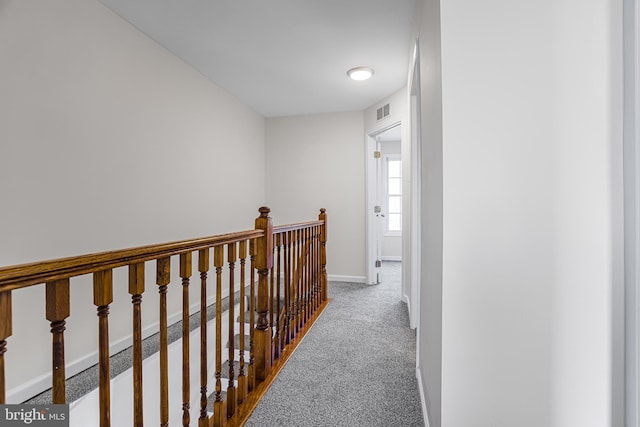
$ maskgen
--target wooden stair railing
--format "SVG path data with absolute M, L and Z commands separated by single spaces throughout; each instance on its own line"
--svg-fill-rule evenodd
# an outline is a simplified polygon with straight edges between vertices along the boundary
M 316 230 L 320 225 L 312 226 L 301 233 L 297 230 L 293 232 L 287 231 L 276 234 L 277 266 L 275 274 L 271 274 L 271 295 L 276 294 L 275 298 L 271 299 L 271 312 L 277 314 L 275 328 L 276 333 L 273 345 L 273 358 L 277 359 L 286 344 L 295 338 L 299 325 L 305 323 L 308 319 L 300 313 L 307 313 L 311 314 L 319 307 L 318 276 L 318 267 L 317 251 L 319 234 Z M 288 252 L 283 242 L 293 241 L 295 247 L 302 246 L 298 256 L 293 259 L 291 274 L 287 275 L 283 278 L 281 274 L 281 268 L 284 263 L 284 271 L 288 273 L 287 258 L 281 259 L 281 252 Z M 284 297 L 281 301 L 281 287 L 283 291 Z M 277 279 L 278 285 L 274 284 Z
M 262 207 L 254 229 L 240 232 L 0 268 L 0 404 L 6 403 L 5 354 L 12 331 L 12 292 L 31 286 L 45 285 L 45 315 L 51 326 L 52 342 L 52 404 L 66 403 L 65 345 L 64 336 L 66 320 L 70 315 L 70 279 L 85 274 L 93 275 L 93 301 L 98 315 L 99 423 L 102 427 L 111 426 L 109 331 L 109 311 L 114 302 L 113 269 L 128 268 L 128 291 L 131 296 L 132 311 L 133 426 L 144 426 L 143 393 L 152 392 L 143 388 L 142 325 L 142 308 L 147 261 L 154 261 L 159 296 L 160 386 L 159 420 L 162 427 L 170 425 L 170 412 L 180 413 L 182 426 L 189 426 L 196 417 L 198 427 L 243 425 L 270 383 L 289 357 L 302 334 L 322 311 L 327 302 L 326 253 L 326 212 L 323 208 L 317 221 L 273 227 L 268 208 Z M 179 257 L 179 275 L 182 287 L 182 393 L 180 397 L 169 394 L 167 291 L 171 283 L 171 257 Z M 200 381 L 199 396 L 191 396 L 190 371 L 190 317 L 189 300 L 195 252 L 200 280 Z M 207 345 L 207 294 L 211 286 L 207 281 L 212 259 L 215 276 L 215 351 L 211 355 Z M 228 291 L 228 331 L 223 332 L 223 291 Z M 210 358 L 215 357 L 215 383 L 212 390 L 208 389 Z M 208 406 L 209 391 L 215 395 L 212 411 Z M 223 356 L 228 360 L 228 372 L 222 372 Z M 191 402 L 200 403 L 193 417 Z M 249 332 L 249 348 L 245 348 L 244 335 Z M 223 354 L 222 344 L 227 340 L 229 350 Z M 250 261 L 250 273 L 246 274 L 247 256 Z M 235 310 L 236 296 L 239 300 L 238 317 Z M 237 349 L 234 343 L 237 333 L 240 337 Z M 235 280 L 239 269 L 239 284 Z M 223 395 L 223 383 L 228 387 Z

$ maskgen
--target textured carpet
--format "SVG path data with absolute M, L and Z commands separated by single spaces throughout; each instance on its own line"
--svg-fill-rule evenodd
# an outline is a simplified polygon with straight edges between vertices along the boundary
M 300 345 L 244 426 L 250 427 L 350 426 L 424 426 L 415 371 L 415 331 L 410 329 L 406 304 L 401 302 L 400 279 L 400 263 L 384 262 L 381 277 L 381 284 L 372 286 L 352 283 L 329 282 L 329 296 L 333 300 Z

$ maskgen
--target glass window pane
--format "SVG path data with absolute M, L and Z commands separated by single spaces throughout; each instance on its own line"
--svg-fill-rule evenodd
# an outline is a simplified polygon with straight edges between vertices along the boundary
M 401 213 L 401 197 L 399 196 L 390 196 L 388 202 L 388 213 L 392 214 L 395 213 Z
M 399 214 L 388 214 L 388 227 L 389 231 L 401 231 L 401 215 Z
M 401 182 L 401 178 L 389 178 L 389 183 L 388 194 L 393 195 L 398 195 L 402 194 Z
M 401 161 L 397 160 L 389 160 L 388 163 L 388 176 L 391 177 L 401 177 Z

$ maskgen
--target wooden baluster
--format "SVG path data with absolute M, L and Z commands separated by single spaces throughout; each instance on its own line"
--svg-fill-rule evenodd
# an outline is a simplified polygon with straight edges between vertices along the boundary
M 315 301 L 316 299 L 314 283 L 313 279 L 314 279 L 313 261 L 314 257 L 314 230 L 312 226 L 309 230 L 309 309 L 312 316 L 315 311 Z
M 315 304 L 316 309 L 318 309 L 321 303 L 320 273 L 319 268 L 320 263 L 319 260 L 319 249 L 320 227 L 316 225 L 314 232 L 314 284 L 316 301 Z
M 306 234 L 306 230 L 302 229 L 301 232 L 302 238 L 301 267 L 301 297 L 301 314 L 300 325 L 301 329 L 305 324 L 306 312 L 307 307 L 306 304 L 306 272 L 307 274 L 306 265 L 306 255 L 305 257 L 307 247 Z
M 299 239 L 299 231 L 295 229 L 294 234 L 294 250 L 293 254 L 294 270 L 293 284 L 294 288 L 293 326 L 294 330 L 294 337 L 298 334 L 299 305 L 299 267 L 298 269 L 299 258 L 298 254 L 299 244 L 298 237 Z
M 129 266 L 129 292 L 132 296 L 133 312 L 133 383 L 134 427 L 143 427 L 143 384 L 142 353 L 142 322 L 141 307 L 142 297 L 145 287 L 145 272 L 144 263 L 137 263 Z
M 322 295 L 321 299 L 323 302 L 327 300 L 327 282 L 326 259 L 326 253 L 327 231 L 327 220 L 326 209 L 320 209 L 319 220 L 324 222 L 321 227 L 320 238 L 320 257 L 321 279 L 321 291 Z
M 316 263 L 317 275 L 318 297 L 318 308 L 322 303 L 322 268 L 320 260 L 321 258 L 321 251 L 322 245 L 320 242 L 320 237 L 322 234 L 322 226 L 318 225 L 318 235 L 316 239 Z
M 199 250 L 198 263 L 201 281 L 200 322 L 200 381 L 201 385 L 200 392 L 200 416 L 198 422 L 198 427 L 208 427 L 207 403 L 207 311 L 207 273 L 209 269 L 210 254 L 208 249 Z
M 273 227 L 271 219 L 269 216 L 270 210 L 268 207 L 260 207 L 260 215 L 255 222 L 255 228 L 260 229 L 264 231 L 264 235 L 257 240 L 257 252 L 255 264 L 259 276 L 258 289 L 257 314 L 258 316 L 255 331 L 255 349 L 256 377 L 260 382 L 269 376 L 271 369 L 272 359 L 271 361 L 272 336 L 269 323 L 268 278 L 269 271 L 273 265 Z
M 256 385 L 255 366 L 255 343 L 254 339 L 255 323 L 255 302 L 256 298 L 255 293 L 255 260 L 257 247 L 256 240 L 252 239 L 250 242 L 250 291 L 249 316 L 250 334 L 249 350 L 250 354 L 249 365 L 249 390 L 254 390 Z
M 269 270 L 269 276 L 270 280 L 268 290 L 268 301 L 269 321 L 269 325 L 271 328 L 274 324 L 274 316 L 275 294 L 275 275 L 274 266 L 273 264 Z M 270 355 L 271 360 L 274 360 L 274 343 L 272 339 L 271 344 L 271 348 L 269 349 Z M 273 258 L 273 250 L 271 255 Z M 275 249 L 275 244 L 273 249 L 271 250 Z M 273 337 L 273 332 L 271 334 Z
M 297 335 L 298 329 L 298 300 L 299 296 L 298 289 L 298 273 L 299 275 L 298 266 L 298 231 L 293 229 L 292 234 L 292 284 L 291 284 L 293 293 L 292 304 L 291 322 L 292 334 L 292 340 Z
M 305 325 L 310 317 L 311 307 L 311 280 L 310 247 L 311 242 L 310 237 L 310 229 L 306 227 L 305 231 L 306 239 L 305 250 L 306 254 L 304 260 L 305 258 L 305 288 L 306 286 L 305 295 Z
M 97 307 L 97 314 L 99 318 L 98 345 L 99 343 L 99 396 L 100 418 L 100 427 L 110 427 L 110 371 L 109 348 L 109 328 L 108 324 L 109 306 L 113 300 L 113 292 L 112 269 L 99 272 L 93 273 L 93 291 L 94 303 Z
M 316 268 L 315 270 L 316 262 L 316 229 L 314 226 L 311 230 L 311 255 L 310 259 L 311 273 L 312 302 L 311 302 L 313 313 L 315 313 L 317 306 L 316 302 L 317 300 L 316 275 Z
M 302 278 L 301 282 L 302 288 L 302 301 L 301 324 L 301 328 L 305 326 L 308 310 L 308 288 L 307 284 L 308 278 L 307 253 L 308 247 L 307 232 L 307 228 L 301 230 L 303 242 L 301 261 L 302 263 Z
M 248 384 L 245 369 L 245 361 L 244 357 L 245 347 L 245 309 L 246 311 L 245 302 L 245 288 L 246 286 L 245 277 L 247 249 L 247 241 L 243 240 L 239 244 L 240 272 L 240 303 L 239 308 L 240 312 L 239 329 L 240 342 L 239 345 L 239 363 L 238 384 L 237 399 L 238 403 L 244 402 L 248 393 Z
M 228 359 L 229 363 L 229 379 L 227 391 L 227 416 L 232 417 L 235 413 L 237 402 L 237 394 L 234 382 L 234 361 L 235 357 L 234 353 L 235 311 L 235 263 L 237 258 L 236 247 L 236 243 L 231 243 L 227 245 L 227 258 L 229 265 L 229 312 L 228 343 L 229 355 Z
M 275 236 L 276 240 L 277 255 L 276 266 L 276 305 L 275 309 L 276 323 L 276 328 L 274 346 L 274 358 L 278 358 L 280 356 L 281 348 L 281 335 L 280 331 L 281 327 L 281 302 L 280 304 L 281 296 L 281 234 L 278 234 Z
M 180 276 L 182 280 L 183 297 L 182 304 L 182 396 L 183 403 L 182 408 L 183 412 L 182 421 L 184 427 L 190 426 L 190 340 L 189 303 L 189 290 L 190 278 L 192 274 L 192 252 L 180 254 Z
M 5 370 L 4 355 L 6 352 L 7 340 L 12 334 L 12 302 L 11 291 L 6 291 L 4 292 L 0 292 L 0 404 L 6 404 L 6 393 Z
M 296 320 L 296 332 L 299 332 L 301 330 L 302 322 L 303 298 L 302 276 L 303 274 L 303 262 L 302 258 L 303 248 L 304 247 L 303 242 L 302 234 L 301 230 L 297 230 L 297 253 L 296 257 L 297 263 L 296 265 L 297 269 L 297 275 L 296 279 L 297 287 L 297 297 Z
M 52 404 L 66 404 L 65 379 L 66 381 L 65 368 L 64 335 L 66 321 L 65 320 L 70 314 L 70 303 L 69 278 L 46 283 L 46 317 L 50 322 L 52 337 Z
M 283 234 L 284 258 L 284 299 L 285 309 L 283 341 L 284 346 L 290 342 L 290 314 L 291 312 L 290 307 L 291 303 L 290 280 L 291 275 L 290 272 L 290 232 L 288 231 Z
M 160 341 L 160 423 L 161 427 L 168 427 L 169 413 L 168 384 L 168 345 L 167 302 L 167 289 L 170 282 L 170 257 L 165 257 L 157 260 L 156 283 L 159 287 L 160 301 L 159 316 L 160 314 L 160 329 L 159 333 Z
M 303 263 L 303 278 L 302 282 L 303 290 L 303 308 L 302 325 L 305 325 L 308 314 L 308 236 L 306 228 L 302 230 L 303 236 L 303 242 L 304 242 L 302 259 Z
M 288 315 L 288 339 L 290 343 L 295 338 L 295 259 L 295 231 L 288 231 L 288 272 L 289 276 L 288 281 L 289 298 Z
M 216 246 L 214 249 L 214 266 L 216 270 L 216 334 L 215 353 L 216 357 L 215 366 L 215 377 L 216 381 L 215 386 L 214 415 L 214 427 L 223 427 L 226 423 L 226 407 L 222 399 L 221 372 L 222 346 L 221 348 L 222 338 L 222 267 L 224 264 L 224 246 Z
M 320 252 L 321 254 L 321 245 L 320 241 L 321 235 L 321 226 L 317 226 L 316 250 L 316 264 L 317 282 L 318 304 L 318 308 L 322 304 L 323 300 L 322 299 L 322 287 L 321 282 L 322 284 L 321 276 L 322 278 L 321 269 L 321 260 L 320 262 L 321 257 Z
M 316 299 L 315 276 L 315 226 L 311 226 L 309 231 L 310 235 L 309 257 L 310 279 L 309 281 L 310 285 L 310 307 L 311 315 L 315 314 L 316 304 Z
M 310 319 L 314 310 L 313 277 L 313 226 L 307 229 L 308 240 L 307 263 L 307 269 L 308 271 L 307 276 L 308 302 L 307 319 Z
M 307 255 L 306 259 L 307 265 L 307 321 L 310 319 L 313 312 L 313 266 L 312 259 L 313 261 L 312 253 L 313 255 L 312 248 L 313 242 L 312 227 L 307 229 L 308 242 L 307 245 Z

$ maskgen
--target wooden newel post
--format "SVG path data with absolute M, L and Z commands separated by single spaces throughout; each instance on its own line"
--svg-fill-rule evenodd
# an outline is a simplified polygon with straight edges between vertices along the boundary
M 319 220 L 323 222 L 323 225 L 321 226 L 320 241 L 321 246 L 320 249 L 321 278 L 321 295 L 322 301 L 327 301 L 327 282 L 326 259 L 327 261 L 326 253 L 327 231 L 327 217 L 325 208 L 320 208 Z
M 256 240 L 256 250 L 255 267 L 258 272 L 258 286 L 257 305 L 256 309 L 257 315 L 256 327 L 254 332 L 255 360 L 255 373 L 257 381 L 262 381 L 270 374 L 272 362 L 272 336 L 270 326 L 268 320 L 269 309 L 268 302 L 268 274 L 273 265 L 273 227 L 272 220 L 269 216 L 270 210 L 267 206 L 259 209 L 260 215 L 255 222 L 255 229 L 259 229 L 264 231 L 264 236 Z

